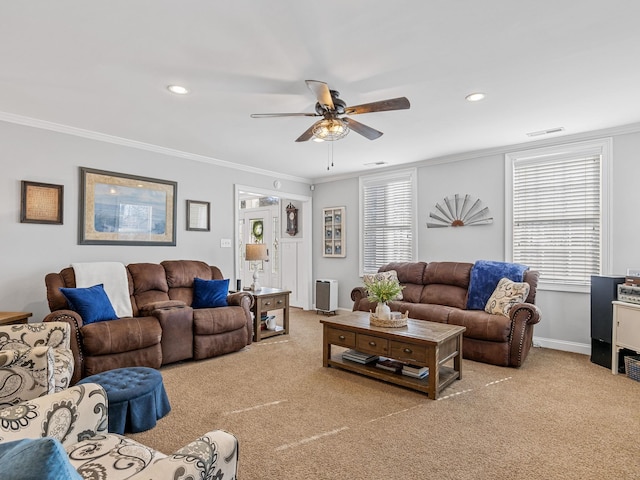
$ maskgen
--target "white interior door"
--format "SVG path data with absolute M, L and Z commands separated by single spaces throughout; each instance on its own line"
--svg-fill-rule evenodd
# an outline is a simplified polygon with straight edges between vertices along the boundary
M 242 278 L 243 286 L 250 286 L 253 282 L 253 273 L 254 269 L 258 270 L 259 278 L 258 280 L 261 286 L 273 287 L 280 283 L 274 277 L 273 258 L 274 260 L 274 238 L 272 208 L 263 208 L 261 209 L 247 209 L 242 212 L 243 218 L 242 222 L 243 226 L 242 236 L 245 244 L 250 243 L 266 244 L 269 257 L 268 261 L 242 262 L 243 274 Z M 241 252 L 244 258 L 245 253 L 244 244 Z M 277 273 L 277 267 L 274 272 Z

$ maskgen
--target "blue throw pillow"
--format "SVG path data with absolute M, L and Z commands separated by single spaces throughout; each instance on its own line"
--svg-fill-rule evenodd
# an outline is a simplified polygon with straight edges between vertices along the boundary
M 58 440 L 48 437 L 36 439 L 27 439 L 9 442 L 0 445 L 0 478 L 4 480 L 22 480 L 29 479 L 50 480 L 82 480 L 82 478 L 70 463 L 67 455 L 62 445 Z
M 86 288 L 60 288 L 60 290 L 66 298 L 71 309 L 80 314 L 85 324 L 115 319 L 118 318 L 108 297 L 103 287 L 103 283 Z
M 215 307 L 228 306 L 227 297 L 229 290 L 229 279 L 219 280 L 204 280 L 196 277 L 194 280 L 194 296 L 192 304 L 192 308 L 211 308 Z
M 524 273 L 530 268 L 526 265 L 514 263 L 497 261 L 480 260 L 475 262 L 470 275 L 470 282 L 468 291 L 467 310 L 484 310 L 487 303 L 499 282 L 503 278 L 507 278 L 514 282 L 522 282 L 524 277 Z

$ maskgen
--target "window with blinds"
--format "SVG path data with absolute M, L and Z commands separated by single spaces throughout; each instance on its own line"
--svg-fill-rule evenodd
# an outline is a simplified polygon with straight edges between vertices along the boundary
M 360 268 L 362 273 L 376 273 L 381 265 L 391 262 L 413 261 L 415 257 L 415 203 L 415 170 L 411 170 L 382 175 L 360 177 L 360 220 L 361 231 Z
M 589 286 L 591 275 L 597 275 L 603 272 L 603 256 L 605 237 L 603 230 L 603 174 L 604 148 L 591 146 L 590 148 L 567 149 L 558 147 L 558 152 L 551 155 L 547 148 L 543 155 L 524 155 L 519 158 L 512 158 L 512 200 L 511 233 L 512 261 L 525 264 L 541 273 L 541 283 L 572 286 Z

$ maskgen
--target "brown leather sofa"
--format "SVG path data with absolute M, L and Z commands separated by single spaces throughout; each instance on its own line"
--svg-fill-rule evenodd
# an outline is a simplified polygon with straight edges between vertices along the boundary
M 220 270 L 203 262 L 187 260 L 171 260 L 159 264 L 145 263 L 130 264 L 126 266 L 133 316 L 94 323 L 84 324 L 80 315 L 70 309 L 65 296 L 60 292 L 59 287 L 76 288 L 75 276 L 73 267 L 64 268 L 61 272 L 47 274 L 45 278 L 48 302 L 51 312 L 43 321 L 65 321 L 71 325 L 71 348 L 74 355 L 75 367 L 72 384 L 87 376 L 117 368 L 135 366 L 158 368 L 162 365 L 188 359 L 204 359 L 240 350 L 252 342 L 253 326 L 250 310 L 254 299 L 248 292 L 233 293 L 227 297 L 228 307 L 192 309 L 194 277 L 207 280 L 224 278 Z
M 502 366 L 520 367 L 527 357 L 532 343 L 534 325 L 540 321 L 540 313 L 535 304 L 535 299 L 539 273 L 530 269 L 525 272 L 523 280 L 530 285 L 530 291 L 525 303 L 516 304 L 511 308 L 509 317 L 487 313 L 482 310 L 466 310 L 467 298 L 473 264 L 453 262 L 409 262 L 405 263 L 391 263 L 379 268 L 380 272 L 393 270 L 397 272 L 399 282 L 405 287 L 402 293 L 404 299 L 389 302 L 392 311 L 409 312 L 409 318 L 452 324 L 466 327 L 463 337 L 463 357 L 467 359 Z M 354 302 L 353 311 L 374 311 L 377 304 L 368 301 L 364 287 L 355 287 L 350 294 Z

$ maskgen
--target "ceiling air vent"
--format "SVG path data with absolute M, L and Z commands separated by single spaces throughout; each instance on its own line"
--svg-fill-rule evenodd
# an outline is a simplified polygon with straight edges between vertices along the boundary
M 540 136 L 545 135 L 556 133 L 564 131 L 564 127 L 555 127 L 557 128 L 552 128 L 544 130 L 534 132 L 530 132 L 526 134 L 527 136 L 532 137 Z
M 365 166 L 380 166 L 385 165 L 388 163 L 384 161 L 377 161 L 375 162 L 371 162 L 363 164 Z

